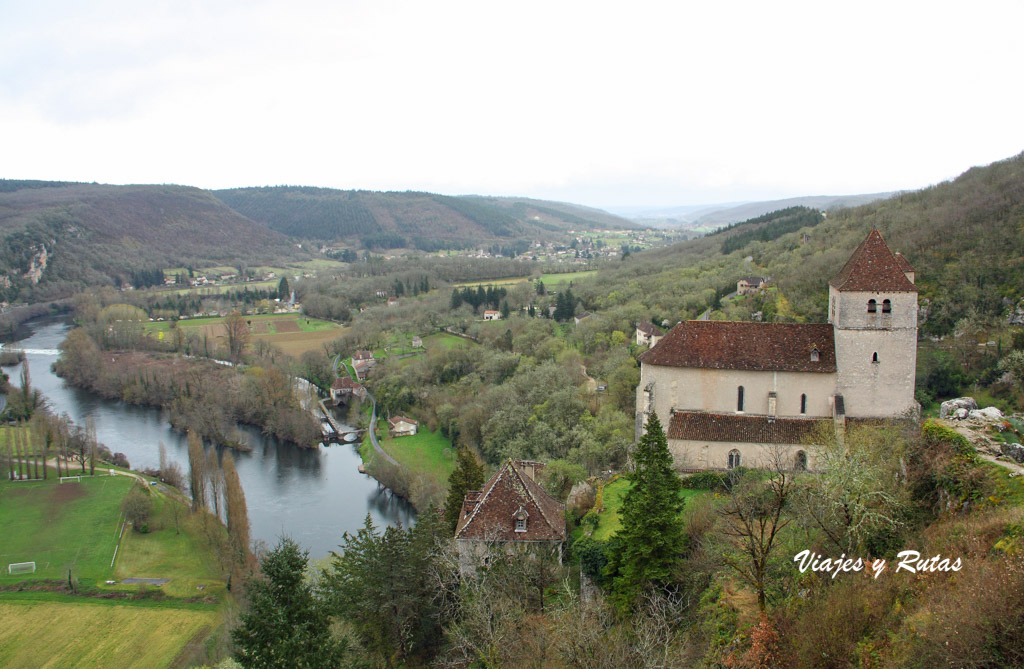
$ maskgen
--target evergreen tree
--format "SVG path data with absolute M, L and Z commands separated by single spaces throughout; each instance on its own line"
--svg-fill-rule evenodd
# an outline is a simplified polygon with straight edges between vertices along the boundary
M 249 608 L 240 616 L 241 625 L 230 632 L 236 647 L 234 658 L 244 667 L 326 667 L 341 666 L 345 649 L 330 633 L 331 620 L 324 602 L 315 596 L 311 585 L 306 581 L 305 572 L 308 560 L 308 551 L 302 551 L 290 538 L 282 538 L 274 549 L 263 559 L 260 570 L 263 578 L 253 580 L 248 586 Z
M 459 449 L 457 456 L 457 466 L 450 476 L 448 483 L 449 491 L 445 506 L 444 516 L 452 534 L 454 534 L 463 505 L 466 493 L 480 489 L 484 482 L 484 475 L 483 468 L 470 449 L 464 446 Z
M 290 299 L 290 294 L 291 290 L 288 282 L 287 277 L 282 277 L 279 283 L 278 288 L 277 295 L 279 299 L 283 301 Z
M 500 309 L 501 316 L 504 320 L 508 318 L 510 314 L 510 309 L 508 305 L 507 301 L 502 301 Z
M 606 569 L 606 575 L 612 578 L 613 598 L 621 610 L 629 609 L 643 589 L 650 585 L 667 585 L 671 583 L 674 570 L 680 562 L 684 538 L 684 526 L 680 516 L 684 503 L 681 497 L 682 483 L 673 468 L 672 456 L 668 449 L 666 437 L 656 413 L 652 413 L 648 421 L 646 431 L 634 452 L 635 470 L 630 476 L 632 486 L 624 497 L 620 514 L 622 526 L 616 537 L 610 563 Z

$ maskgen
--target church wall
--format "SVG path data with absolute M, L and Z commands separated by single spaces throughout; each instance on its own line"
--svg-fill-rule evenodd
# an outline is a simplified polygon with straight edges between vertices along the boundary
M 778 450 L 783 463 L 788 467 L 795 467 L 799 450 L 807 455 L 807 468 L 815 469 L 815 455 L 813 446 L 801 444 L 758 444 L 742 442 L 705 442 L 689 440 L 669 439 L 668 445 L 677 469 L 727 469 L 729 462 L 729 452 L 735 449 L 741 453 L 741 466 L 769 468 L 773 462 L 775 451 Z
M 836 374 L 805 372 L 761 372 L 670 367 L 644 364 L 642 368 L 636 407 L 642 412 L 648 409 L 645 390 L 650 382 L 654 382 L 654 408 L 663 424 L 667 424 L 672 409 L 683 411 L 705 411 L 723 413 L 737 413 L 739 385 L 744 387 L 744 414 L 769 414 L 769 392 L 776 391 L 776 416 L 832 417 L 832 397 L 836 391 Z M 806 414 L 800 414 L 801 394 L 807 394 Z

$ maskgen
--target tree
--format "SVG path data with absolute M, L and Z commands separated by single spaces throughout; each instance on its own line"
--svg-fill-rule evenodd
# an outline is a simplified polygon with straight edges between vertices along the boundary
M 189 465 L 189 481 L 192 499 L 191 506 L 193 513 L 206 507 L 206 481 L 205 466 L 206 462 L 201 438 L 195 431 L 190 429 L 187 436 L 187 442 Z
M 233 457 L 230 452 L 225 452 L 221 463 L 224 482 L 224 501 L 229 539 L 236 562 L 241 563 L 245 562 L 249 555 L 250 528 L 245 497 L 237 472 Z
M 620 609 L 630 608 L 649 585 L 666 586 L 672 582 L 674 569 L 680 564 L 684 538 L 684 527 L 681 513 L 685 502 L 681 499 L 682 483 L 673 468 L 672 456 L 668 449 L 667 440 L 656 413 L 651 413 L 645 432 L 634 453 L 635 469 L 630 478 L 632 485 L 623 500 L 621 513 L 622 529 L 615 535 L 617 540 L 606 573 L 612 577 L 613 597 Z
M 141 483 L 136 482 L 122 502 L 122 508 L 128 522 L 132 523 L 133 529 L 140 532 L 148 531 L 147 524 L 153 510 L 153 502 L 147 489 Z
M 478 462 L 476 457 L 468 447 L 464 446 L 458 449 L 456 468 L 449 477 L 448 486 L 448 493 L 444 513 L 445 520 L 454 535 L 467 492 L 481 489 L 484 482 L 484 473 L 482 465 Z
M 225 319 L 224 324 L 227 335 L 229 354 L 229 358 L 231 362 L 236 363 L 240 361 L 245 348 L 248 344 L 250 337 L 250 333 L 248 325 L 244 316 L 240 311 L 234 309 Z
M 282 301 L 289 300 L 290 298 L 291 291 L 287 277 L 283 276 L 280 281 L 278 287 L 278 298 Z
M 260 567 L 261 577 L 251 581 L 248 588 L 249 606 L 240 616 L 241 625 L 230 632 L 236 647 L 234 659 L 246 668 L 272 668 L 283 667 L 324 668 L 340 666 L 346 651 L 344 645 L 332 636 L 330 616 L 324 602 L 316 596 L 311 585 L 304 577 L 309 555 L 289 538 L 282 538 L 274 549 L 264 557 Z

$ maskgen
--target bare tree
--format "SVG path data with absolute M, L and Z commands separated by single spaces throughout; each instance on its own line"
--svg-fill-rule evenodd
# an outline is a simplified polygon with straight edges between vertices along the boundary
M 250 338 L 250 331 L 244 315 L 239 310 L 234 310 L 225 318 L 224 325 L 226 329 L 229 353 L 229 358 L 231 362 L 238 363 Z
M 96 433 L 95 422 L 92 415 L 86 417 L 86 434 L 88 446 L 89 472 L 91 476 L 94 475 L 97 446 L 97 437 Z
M 223 474 L 220 467 L 217 455 L 216 449 L 210 449 L 206 455 L 206 465 L 205 469 L 208 479 L 209 490 L 213 505 L 213 513 L 218 519 L 221 518 L 220 511 L 220 503 L 221 493 L 223 486 Z
M 187 442 L 189 465 L 189 481 L 192 498 L 192 511 L 196 512 L 206 507 L 206 493 L 205 456 L 201 437 L 193 430 L 188 430 Z
M 794 487 L 793 473 L 784 461 L 784 449 L 774 447 L 767 450 L 767 479 L 763 479 L 754 472 L 747 475 L 733 488 L 730 498 L 721 511 L 724 522 L 723 533 L 732 540 L 724 552 L 724 559 L 757 593 L 759 609 L 763 612 L 766 608 L 766 593 L 769 564 L 779 533 L 789 522 L 789 518 L 784 516 Z
M 233 457 L 230 452 L 225 452 L 223 457 L 222 466 L 225 490 L 224 498 L 226 509 L 227 525 L 230 543 L 236 563 L 243 563 L 248 559 L 250 548 L 250 529 L 244 492 L 238 476 Z

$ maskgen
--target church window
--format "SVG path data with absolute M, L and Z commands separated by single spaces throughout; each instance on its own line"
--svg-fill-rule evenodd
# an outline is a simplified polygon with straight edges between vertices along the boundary
M 732 449 L 728 454 L 728 468 L 733 469 L 739 467 L 741 458 L 740 452 L 736 449 Z
M 744 409 L 744 387 L 739 385 L 738 390 L 737 411 L 741 413 Z
M 800 412 L 802 414 L 806 414 L 807 397 L 806 393 L 801 395 Z
M 805 471 L 807 468 L 807 456 L 805 451 L 802 450 L 797 452 L 795 460 L 795 469 L 798 471 Z
M 872 358 L 872 363 L 878 363 L 879 361 L 877 352 L 874 352 Z
M 891 300 L 885 299 L 882 304 L 882 313 L 891 313 L 892 309 Z
M 814 347 L 811 351 L 810 356 L 810 360 L 813 362 L 818 362 L 820 358 L 820 354 L 818 348 Z
M 877 313 L 877 303 L 875 299 L 871 299 L 868 301 L 867 312 L 870 313 Z

